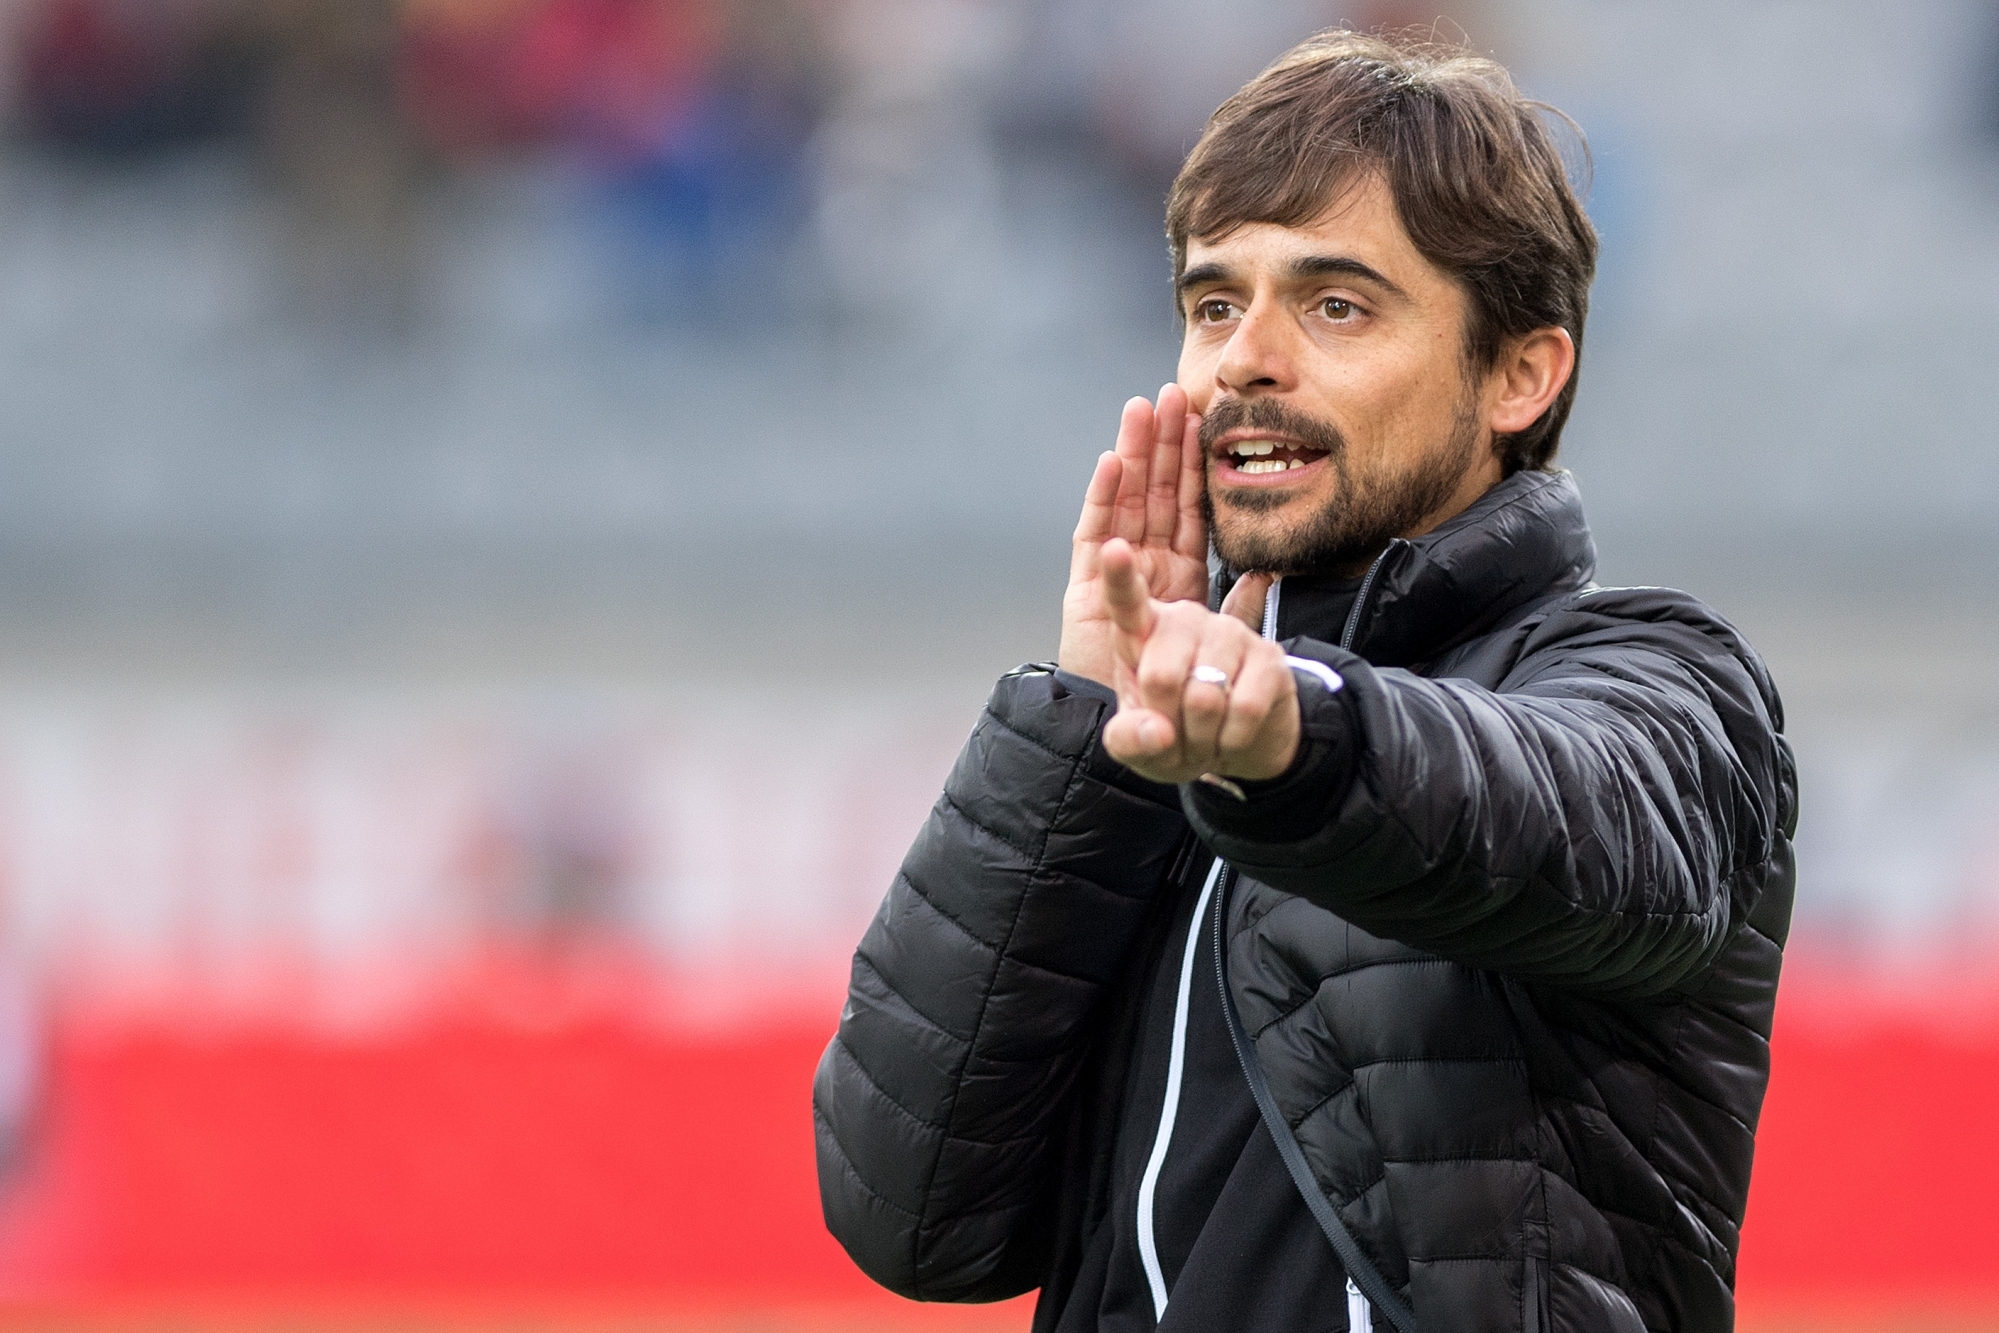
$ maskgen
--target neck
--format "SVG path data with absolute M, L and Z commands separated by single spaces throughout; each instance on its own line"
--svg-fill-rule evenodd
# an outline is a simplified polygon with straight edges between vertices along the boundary
M 1489 441 L 1478 453 L 1478 461 L 1467 469 L 1448 499 L 1408 530 L 1397 535 L 1405 539 L 1413 539 L 1431 532 L 1462 513 L 1505 478 L 1504 464 Z

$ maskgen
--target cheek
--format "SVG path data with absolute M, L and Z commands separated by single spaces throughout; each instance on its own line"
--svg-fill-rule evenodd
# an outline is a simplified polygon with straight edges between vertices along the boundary
M 1176 381 L 1187 394 L 1192 408 L 1196 413 L 1204 413 L 1214 394 L 1216 353 L 1213 349 L 1194 345 L 1189 339 L 1183 342 L 1176 370 Z
M 1391 468 L 1398 459 L 1422 453 L 1447 436 L 1455 425 L 1459 399 L 1462 393 L 1461 370 L 1454 356 L 1386 358 L 1366 369 L 1372 373 L 1356 375 L 1350 386 L 1352 430 L 1349 455 L 1360 470 Z

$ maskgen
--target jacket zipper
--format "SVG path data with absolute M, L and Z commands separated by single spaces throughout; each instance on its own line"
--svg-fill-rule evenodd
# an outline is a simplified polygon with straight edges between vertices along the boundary
M 1392 542 L 1371 564 L 1363 579 L 1342 631 L 1340 647 L 1350 652 L 1368 599 L 1392 546 Z M 1366 1297 L 1349 1275 L 1346 1284 L 1348 1327 L 1349 1333 L 1372 1333 L 1372 1308 Z M 1281 579 L 1274 581 L 1267 596 L 1262 634 L 1265 639 L 1276 639 Z M 1222 947 L 1218 934 L 1216 948 Z
M 1343 629 L 1339 645 L 1344 650 L 1352 651 L 1362 616 L 1383 565 L 1398 543 L 1399 539 L 1393 539 L 1373 561 L 1364 576 Z

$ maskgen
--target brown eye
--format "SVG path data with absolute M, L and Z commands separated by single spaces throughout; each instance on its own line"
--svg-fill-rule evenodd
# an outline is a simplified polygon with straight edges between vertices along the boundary
M 1200 319 L 1205 322 L 1219 322 L 1228 318 L 1233 308 L 1230 302 L 1218 299 L 1202 301 L 1197 308 Z
M 1350 302 L 1340 298 L 1327 298 L 1321 307 L 1328 318 L 1337 321 L 1345 321 L 1351 319 L 1355 313 L 1355 308 Z

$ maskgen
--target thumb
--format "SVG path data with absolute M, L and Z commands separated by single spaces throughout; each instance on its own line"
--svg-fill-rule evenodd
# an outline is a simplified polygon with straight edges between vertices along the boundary
M 1262 630 L 1268 592 L 1276 580 L 1273 574 L 1259 571 L 1241 575 L 1225 598 L 1221 608 L 1222 613 L 1234 616 L 1260 634 Z

